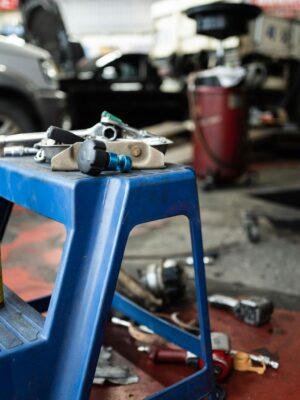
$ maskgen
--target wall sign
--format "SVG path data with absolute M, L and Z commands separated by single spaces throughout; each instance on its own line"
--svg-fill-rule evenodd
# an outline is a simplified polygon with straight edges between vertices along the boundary
M 0 11 L 7 11 L 14 10 L 18 7 L 19 3 L 19 1 L 17 0 L 0 0 Z
M 290 18 L 299 17 L 300 15 L 300 0 L 250 0 L 249 3 L 259 6 L 263 8 L 265 12 L 268 12 L 274 15 Z

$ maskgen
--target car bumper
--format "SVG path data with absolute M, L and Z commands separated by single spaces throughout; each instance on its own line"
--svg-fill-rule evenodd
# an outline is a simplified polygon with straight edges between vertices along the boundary
M 66 95 L 63 91 L 57 90 L 45 90 L 35 93 L 35 101 L 41 123 L 41 129 L 45 130 L 51 125 L 67 128 L 67 121 L 69 121 L 69 117 L 67 113 L 66 102 Z

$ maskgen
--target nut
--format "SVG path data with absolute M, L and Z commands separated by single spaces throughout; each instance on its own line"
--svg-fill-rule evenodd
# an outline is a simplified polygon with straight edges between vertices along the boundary
M 131 154 L 133 157 L 137 157 L 141 156 L 142 152 L 142 150 L 139 146 L 135 145 L 131 148 L 130 152 L 131 150 Z

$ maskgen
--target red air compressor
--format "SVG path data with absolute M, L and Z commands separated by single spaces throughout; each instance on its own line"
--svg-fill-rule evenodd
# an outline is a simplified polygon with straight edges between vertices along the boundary
M 213 184 L 219 181 L 230 181 L 236 179 L 245 171 L 246 163 L 245 159 L 246 153 L 247 111 L 244 91 L 241 86 L 221 84 L 217 76 L 203 73 L 199 80 L 195 79 L 189 90 L 190 106 L 195 125 L 194 144 L 194 166 L 198 175 L 206 178 L 207 183 L 211 182 Z M 197 33 L 219 39 L 219 47 L 216 53 L 216 66 L 225 65 L 225 52 L 222 42 L 225 38 L 246 34 L 248 29 L 248 22 L 258 16 L 262 12 L 260 8 L 252 5 L 218 1 L 213 3 L 195 6 L 185 11 L 187 16 L 195 20 Z M 226 75 L 225 66 L 221 72 Z M 234 79 L 234 72 L 231 77 Z
M 196 79 L 195 83 L 189 93 L 191 114 L 195 124 L 195 128 L 193 138 L 194 151 L 193 164 L 197 174 L 202 177 L 215 182 L 222 181 L 224 182 L 233 180 L 237 178 L 245 171 L 246 165 L 247 127 L 247 110 L 245 92 L 239 87 L 234 87 L 226 88 L 219 86 L 215 86 L 197 85 Z

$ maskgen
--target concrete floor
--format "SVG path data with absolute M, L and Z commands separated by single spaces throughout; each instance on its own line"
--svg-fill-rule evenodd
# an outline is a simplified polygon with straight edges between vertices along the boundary
M 258 182 L 254 186 L 247 188 L 240 186 L 208 192 L 201 191 L 199 186 L 199 193 L 204 249 L 217 249 L 220 254 L 214 264 L 206 267 L 209 291 L 234 292 L 238 294 L 251 293 L 268 294 L 278 305 L 294 309 L 300 308 L 300 303 L 298 297 L 300 293 L 300 279 L 299 256 L 300 234 L 287 230 L 276 229 L 263 217 L 260 222 L 261 242 L 253 245 L 248 239 L 243 224 L 243 214 L 247 211 L 251 210 L 287 219 L 300 218 L 300 210 L 289 208 L 252 197 L 253 193 L 265 190 L 287 187 L 294 187 L 299 183 L 300 169 L 300 163 L 282 163 L 275 167 L 270 165 L 260 166 Z M 128 242 L 127 254 L 152 255 L 155 248 L 155 255 L 171 255 L 191 252 L 188 223 L 184 216 L 171 219 L 138 227 Z

